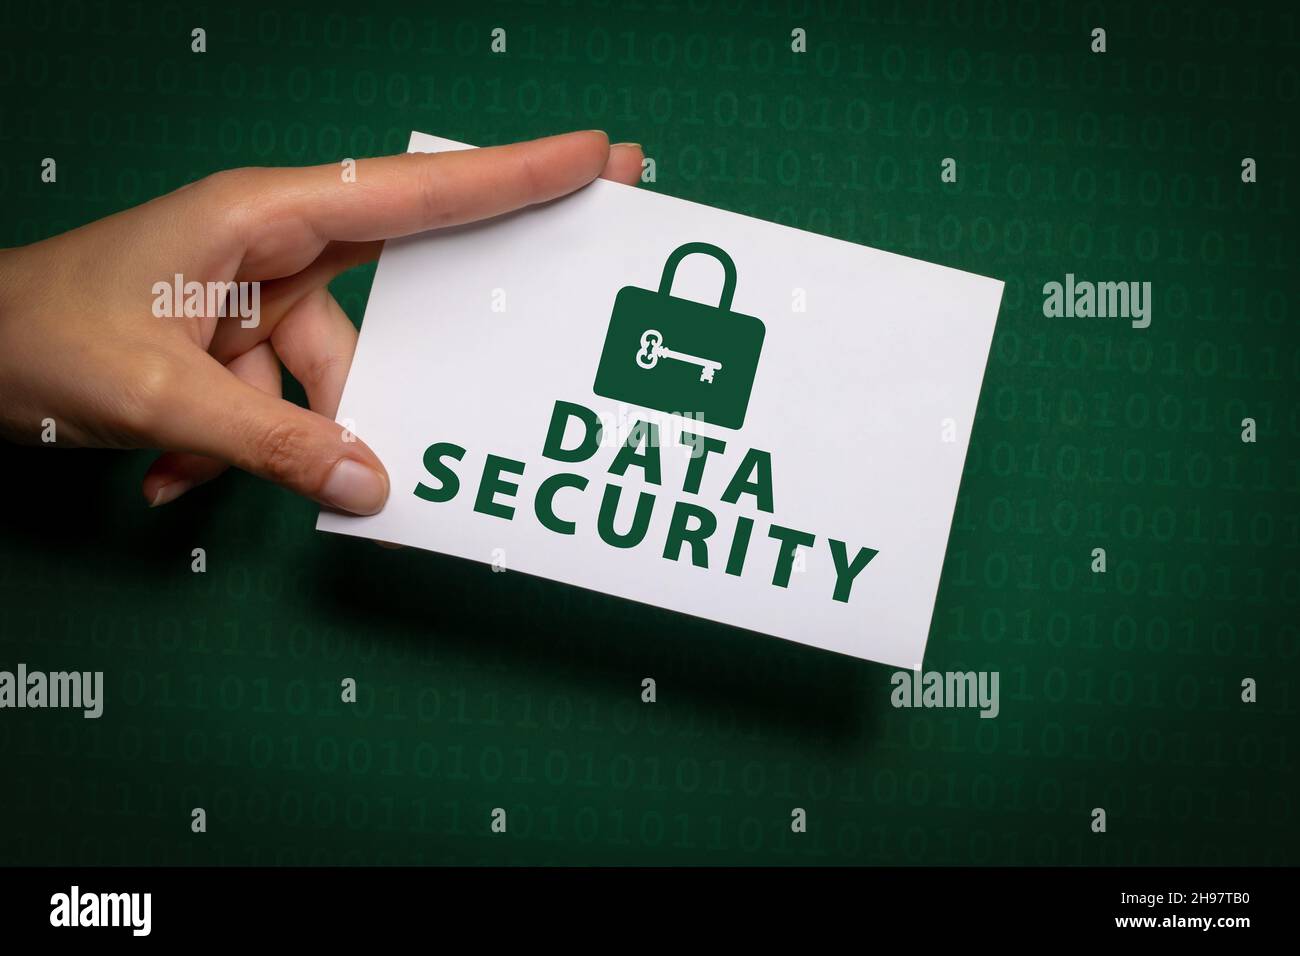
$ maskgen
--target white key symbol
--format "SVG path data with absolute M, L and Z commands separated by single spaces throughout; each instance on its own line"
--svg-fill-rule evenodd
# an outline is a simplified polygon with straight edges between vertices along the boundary
M 640 338 L 641 347 L 636 356 L 637 365 L 646 369 L 653 368 L 662 357 L 695 365 L 701 368 L 700 382 L 713 383 L 714 373 L 722 368 L 721 363 L 691 355 L 674 351 L 664 346 L 662 333 L 654 329 L 647 329 Z

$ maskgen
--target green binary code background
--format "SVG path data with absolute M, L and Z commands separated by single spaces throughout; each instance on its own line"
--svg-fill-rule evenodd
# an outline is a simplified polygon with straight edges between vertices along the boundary
M 144 201 L 223 167 L 328 163 L 404 150 L 412 128 L 483 146 L 587 127 L 642 144 L 656 168 L 648 189 L 1006 280 L 927 650 L 925 669 L 999 671 L 1002 713 L 892 708 L 890 669 L 450 558 L 316 533 L 314 505 L 238 473 L 152 512 L 138 490 L 149 455 L 0 446 L 8 502 L 0 526 L 0 668 L 105 671 L 104 717 L 52 710 L 0 711 L 0 860 L 5 863 L 1298 864 L 1296 727 L 1300 641 L 1300 334 L 1295 330 L 1297 14 L 1292 6 L 969 1 L 884 3 L 682 0 L 569 3 L 183 5 L 55 1 L 0 6 L 0 245 L 29 243 Z M 1043 285 L 1077 279 L 1152 283 L 1150 328 L 1119 319 L 1044 317 Z M 373 274 L 371 266 L 337 280 L 335 294 L 359 324 Z M 641 702 L 642 678 L 657 680 L 658 702 Z M 207 53 L 190 52 L 193 28 L 207 30 Z M 341 680 L 357 680 L 357 703 L 340 701 Z M 190 832 L 195 807 L 208 811 L 207 833 Z M 507 810 L 508 832 L 491 832 L 492 809 Z M 57 159 L 57 183 L 40 181 L 44 158 Z M 807 833 L 791 832 L 793 809 L 807 810 Z M 1243 679 L 1258 681 L 1258 702 L 1242 702 Z M 1107 810 L 1107 832 L 1091 831 L 1093 808 Z M 206 550 L 207 572 L 191 572 L 193 548 Z M 792 30 L 806 30 L 807 53 L 792 52 Z M 1256 160 L 1258 182 L 1242 182 L 1243 159 Z M 957 160 L 957 182 L 940 180 L 945 158 Z M 1107 52 L 1091 51 L 1095 27 L 1106 29 Z M 491 51 L 493 29 L 506 30 L 507 52 Z

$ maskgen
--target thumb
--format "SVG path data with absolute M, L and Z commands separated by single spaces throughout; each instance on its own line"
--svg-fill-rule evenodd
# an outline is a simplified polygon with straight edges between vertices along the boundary
M 367 516 L 381 510 L 390 492 L 387 472 L 373 451 L 340 425 L 320 415 L 252 387 L 214 362 L 203 364 L 202 381 L 187 389 L 180 407 L 175 406 L 159 437 L 169 450 L 190 452 L 217 458 L 334 509 Z

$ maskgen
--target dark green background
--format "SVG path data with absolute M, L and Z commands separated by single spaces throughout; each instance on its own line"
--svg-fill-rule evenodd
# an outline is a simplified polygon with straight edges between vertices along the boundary
M 445 5 L 48 3 L 0 6 L 0 243 L 33 242 L 233 165 L 322 163 L 404 149 L 411 128 L 485 145 L 591 126 L 644 145 L 659 174 L 649 189 L 1004 279 L 1007 283 L 926 654 L 926 668 L 1000 671 L 1002 715 L 891 709 L 888 669 L 456 560 L 315 533 L 314 506 L 238 474 L 153 513 L 137 489 L 149 455 L 0 447 L 7 501 L 0 529 L 0 668 L 105 670 L 107 711 L 97 722 L 66 712 L 0 711 L 0 861 L 11 863 L 1296 863 L 1296 728 L 1300 530 L 1300 337 L 1295 330 L 1297 18 L 1290 6 L 974 2 L 756 3 L 641 2 Z M 1153 324 L 1043 317 L 1041 287 L 1065 277 L 1154 283 Z M 337 281 L 339 299 L 359 322 L 373 272 L 364 268 Z M 360 703 L 339 703 L 341 678 L 359 681 Z M 1259 680 L 1259 703 L 1239 702 L 1241 678 Z M 189 53 L 191 27 L 208 30 L 208 53 Z M 642 677 L 658 680 L 659 703 L 639 703 Z M 208 833 L 190 833 L 190 808 L 208 809 Z M 509 811 L 509 832 L 489 833 L 491 808 Z M 1089 52 L 1092 27 L 1108 29 L 1108 53 Z M 809 53 L 790 53 L 791 28 L 807 29 Z M 1108 833 L 1089 832 L 1091 808 L 1108 810 Z M 57 184 L 38 181 L 43 157 L 58 159 Z M 940 183 L 942 158 L 958 159 L 959 182 Z M 1259 161 L 1259 183 L 1240 182 L 1244 156 Z M 508 53 L 488 51 L 493 27 L 507 29 Z M 808 833 L 789 832 L 793 807 L 808 810 Z M 1094 547 L 1107 549 L 1109 572 L 1089 573 Z M 1239 440 L 1245 416 L 1258 420 L 1258 443 Z M 207 549 L 208 572 L 190 573 L 194 547 Z

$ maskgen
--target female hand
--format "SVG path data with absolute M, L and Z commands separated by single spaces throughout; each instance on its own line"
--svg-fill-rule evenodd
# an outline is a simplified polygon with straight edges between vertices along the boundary
M 18 442 L 37 445 L 52 418 L 57 445 L 164 449 L 143 480 L 145 498 L 157 507 L 234 465 L 336 509 L 361 514 L 380 511 L 389 493 L 387 472 L 372 450 L 333 421 L 358 335 L 327 287 L 340 272 L 377 257 L 384 239 L 482 219 L 562 196 L 601 176 L 632 185 L 640 178 L 641 147 L 625 143 L 610 147 L 604 133 L 592 130 L 499 147 L 438 154 L 409 154 L 356 161 L 354 182 L 335 164 L 304 168 L 247 168 L 221 172 L 139 206 L 29 246 L 0 251 L 0 432 Z M 232 317 L 156 317 L 154 284 L 172 285 L 177 274 L 186 282 L 261 282 L 258 324 Z M 281 399 L 280 363 L 304 386 L 311 411 Z

